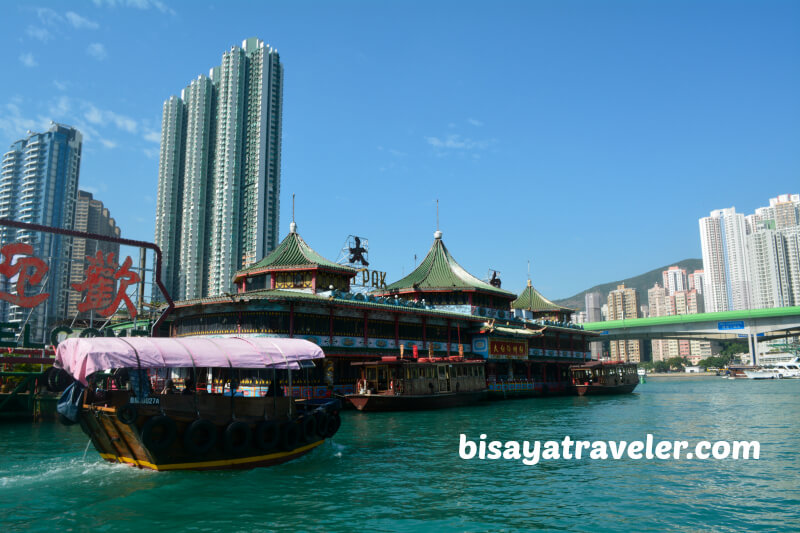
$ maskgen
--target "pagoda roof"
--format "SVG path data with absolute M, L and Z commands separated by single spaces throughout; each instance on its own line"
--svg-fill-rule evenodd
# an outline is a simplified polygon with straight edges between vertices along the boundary
M 356 274 L 358 270 L 348 266 L 335 263 L 326 259 L 311 248 L 296 231 L 296 225 L 293 221 L 290 227 L 290 232 L 278 246 L 275 250 L 256 263 L 244 269 L 237 271 L 234 277 L 234 283 L 249 274 L 262 273 L 278 270 L 312 270 L 320 268 L 351 276 Z
M 514 297 L 513 293 L 493 286 L 476 278 L 459 265 L 449 252 L 442 240 L 440 230 L 434 234 L 435 239 L 427 255 L 416 269 L 405 277 L 389 285 L 378 292 L 383 293 L 394 291 L 412 290 L 422 292 L 439 290 L 454 291 L 479 291 L 510 298 Z
M 528 285 L 519 297 L 513 301 L 511 305 L 512 309 L 528 310 L 534 312 L 574 312 L 574 309 L 569 308 L 558 305 L 546 298 L 533 287 L 529 279 Z

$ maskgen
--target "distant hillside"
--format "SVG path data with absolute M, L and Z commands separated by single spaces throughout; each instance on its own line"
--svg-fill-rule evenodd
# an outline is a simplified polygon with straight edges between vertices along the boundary
M 656 282 L 662 283 L 662 272 L 670 267 L 676 265 L 687 270 L 687 274 L 703 269 L 702 259 L 686 259 L 676 263 L 672 263 L 637 276 L 618 281 L 609 282 L 592 287 L 566 299 L 559 300 L 555 300 L 555 303 L 571 308 L 581 310 L 585 310 L 585 294 L 589 292 L 600 292 L 602 296 L 602 300 L 605 304 L 609 292 L 615 289 L 618 285 L 623 284 L 627 287 L 638 289 L 640 305 L 647 305 L 647 290 L 653 287 Z

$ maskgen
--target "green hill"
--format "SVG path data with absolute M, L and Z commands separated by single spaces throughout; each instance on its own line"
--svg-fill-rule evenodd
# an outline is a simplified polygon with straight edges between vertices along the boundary
M 604 303 L 607 301 L 608 293 L 622 283 L 627 287 L 638 289 L 640 305 L 647 305 L 647 290 L 653 287 L 656 282 L 662 283 L 662 272 L 670 267 L 676 265 L 687 270 L 687 274 L 703 269 L 702 259 L 686 259 L 676 263 L 672 263 L 637 276 L 617 281 L 610 282 L 594 286 L 571 297 L 559 300 L 555 300 L 555 303 L 571 308 L 579 310 L 585 310 L 585 294 L 591 292 L 600 292 Z

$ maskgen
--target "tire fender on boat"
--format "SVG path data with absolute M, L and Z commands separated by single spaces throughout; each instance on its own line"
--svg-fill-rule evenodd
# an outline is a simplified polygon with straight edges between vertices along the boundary
M 184 447 L 191 455 L 202 455 L 207 453 L 213 449 L 217 441 L 217 428 L 211 421 L 204 419 L 195 419 L 187 428 L 184 434 Z
M 116 408 L 115 413 L 118 420 L 124 424 L 129 425 L 134 424 L 138 417 L 138 413 L 135 405 L 129 403 L 122 406 Z
M 256 426 L 254 434 L 254 444 L 262 451 L 269 451 L 276 448 L 280 440 L 281 436 L 280 425 L 274 421 L 266 420 L 261 422 Z
M 251 441 L 251 430 L 247 423 L 235 420 L 230 423 L 225 430 L 224 437 L 224 445 L 226 452 L 234 454 L 241 454 L 249 449 Z
M 329 416 L 329 421 L 327 430 L 326 435 L 328 438 L 333 437 L 338 430 L 341 424 L 341 419 L 339 414 L 340 413 L 336 412 Z
M 141 438 L 142 442 L 147 449 L 152 452 L 158 452 L 167 449 L 174 441 L 176 437 L 176 426 L 174 421 L 166 415 L 156 415 L 146 421 L 141 430 Z
M 297 447 L 299 435 L 299 430 L 297 424 L 291 421 L 290 421 L 283 424 L 281 428 L 281 434 L 280 445 L 283 450 L 288 451 L 294 450 Z
M 319 411 L 316 415 L 317 423 L 316 429 L 318 437 L 326 437 L 330 421 L 330 417 L 327 413 L 323 411 Z
M 306 415 L 301 421 L 302 437 L 305 442 L 309 443 L 315 440 L 317 429 L 317 424 L 315 416 L 311 415 Z

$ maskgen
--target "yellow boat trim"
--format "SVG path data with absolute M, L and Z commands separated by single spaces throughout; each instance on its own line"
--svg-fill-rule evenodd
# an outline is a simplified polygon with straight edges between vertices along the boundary
M 324 439 L 287 452 L 281 452 L 260 456 L 211 461 L 157 465 L 147 461 L 137 460 L 127 457 L 104 453 L 99 453 L 102 458 L 108 460 L 127 463 L 148 468 L 159 471 L 201 468 L 236 465 L 253 462 L 259 462 L 268 460 L 281 458 L 310 450 L 324 443 Z

